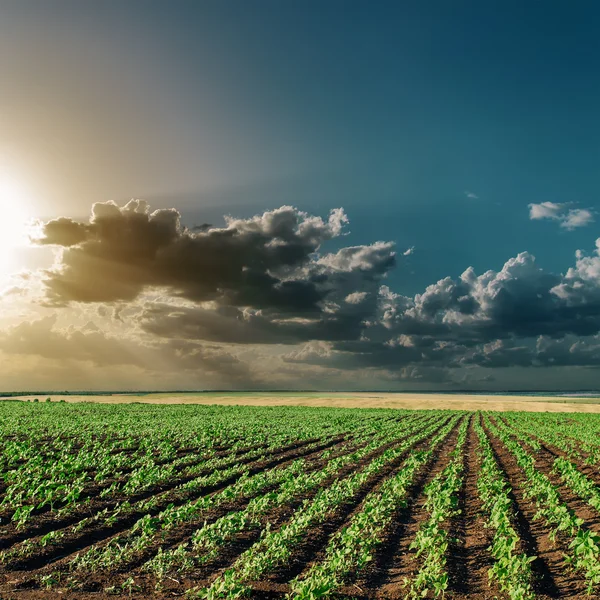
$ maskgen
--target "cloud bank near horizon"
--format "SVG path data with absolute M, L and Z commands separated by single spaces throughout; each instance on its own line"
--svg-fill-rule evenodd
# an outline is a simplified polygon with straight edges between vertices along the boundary
M 537 265 L 535 257 L 525 251 L 506 261 L 501 270 L 478 274 L 468 266 L 458 278 L 444 277 L 412 297 L 391 290 L 386 280 L 388 273 L 412 255 L 414 249 L 397 253 L 393 242 L 380 241 L 358 246 L 342 246 L 349 223 L 343 208 L 333 209 L 326 218 L 308 214 L 288 205 L 246 219 L 226 218 L 224 227 L 185 228 L 176 208 L 152 211 L 146 201 L 134 200 L 121 207 L 112 202 L 94 204 L 87 223 L 62 216 L 44 223 L 36 243 L 56 248 L 56 265 L 43 273 L 44 305 L 56 314 L 75 309 L 87 311 L 92 307 L 115 328 L 108 334 L 92 321 L 83 328 L 60 328 L 52 317 L 6 329 L 0 336 L 0 352 L 82 360 L 99 367 L 112 361 L 158 372 L 160 363 L 175 371 L 207 373 L 249 385 L 268 386 L 275 381 L 279 387 L 299 376 L 325 381 L 336 377 L 383 381 L 387 385 L 410 381 L 438 385 L 485 385 L 503 369 L 577 367 L 588 372 L 600 365 L 600 237 L 592 254 L 577 251 L 574 264 L 564 275 L 546 272 Z M 560 208 L 543 204 L 532 218 L 555 218 Z M 339 246 L 328 252 L 325 246 Z

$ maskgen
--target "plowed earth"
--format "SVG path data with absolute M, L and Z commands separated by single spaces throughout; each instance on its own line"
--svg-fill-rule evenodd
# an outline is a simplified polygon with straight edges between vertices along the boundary
M 127 469 L 100 485 L 87 487 L 79 505 L 62 515 L 57 507 L 40 509 L 21 529 L 9 520 L 10 514 L 6 510 L 0 523 L 0 550 L 11 552 L 0 566 L 0 600 L 68 599 L 149 598 L 162 599 L 184 597 L 187 590 L 207 588 L 261 538 L 264 528 L 277 532 L 322 489 L 365 468 L 372 460 L 405 441 L 401 434 L 326 477 L 317 488 L 300 491 L 289 504 L 272 506 L 262 517 L 262 526 L 245 528 L 221 546 L 216 557 L 186 570 L 170 572 L 160 581 L 143 566 L 148 560 L 191 539 L 192 534 L 205 523 L 213 523 L 227 514 L 244 510 L 253 498 L 276 491 L 279 483 L 224 502 L 173 529 L 160 532 L 149 544 L 113 569 L 73 570 L 72 560 L 94 546 L 102 548 L 121 535 L 130 533 L 135 522 L 146 514 L 155 516 L 168 507 L 221 492 L 238 479 L 239 475 L 191 491 L 178 487 L 203 473 L 186 474 L 184 470 L 169 481 L 135 494 L 102 498 L 99 491 L 126 477 Z M 331 596 L 361 599 L 390 599 L 407 597 L 407 583 L 418 574 L 424 560 L 410 546 L 421 526 L 428 518 L 425 491 L 427 484 L 440 474 L 452 459 L 462 420 L 468 420 L 466 440 L 459 456 L 464 466 L 463 479 L 458 495 L 458 512 L 443 524 L 452 539 L 446 554 L 448 582 L 445 598 L 458 599 L 509 598 L 487 574 L 494 563 L 490 551 L 492 532 L 487 526 L 477 486 L 481 461 L 475 423 L 483 423 L 497 462 L 509 482 L 513 525 L 520 537 L 520 551 L 536 557 L 532 564 L 532 587 L 536 597 L 546 599 L 600 597 L 600 589 L 589 597 L 583 575 L 566 567 L 565 556 L 569 551 L 569 539 L 559 536 L 553 539 L 549 525 L 536 516 L 537 508 L 527 494 L 528 482 L 516 459 L 502 441 L 492 433 L 480 413 L 463 413 L 412 481 L 406 503 L 398 506 L 364 570 L 351 574 Z M 307 529 L 300 543 L 292 547 L 288 561 L 277 565 L 258 581 L 249 581 L 251 598 L 283 599 L 291 592 L 290 581 L 307 573 L 311 566 L 325 560 L 329 541 L 359 513 L 367 496 L 378 491 L 384 482 L 400 472 L 410 451 L 427 449 L 436 431 L 440 431 L 456 413 L 439 413 L 436 427 L 427 439 L 419 440 L 368 478 L 354 493 L 337 507 L 332 517 Z M 271 469 L 283 469 L 302 457 L 305 461 L 305 473 L 316 473 L 330 461 L 366 446 L 368 438 L 352 444 L 352 436 L 339 434 L 291 443 L 263 457 L 244 459 L 244 453 L 259 448 L 260 444 L 236 451 L 250 476 Z M 583 520 L 582 530 L 600 534 L 600 514 L 575 494 L 552 470 L 553 461 L 564 453 L 545 441 L 535 456 L 536 466 L 558 489 L 562 502 Z M 126 499 L 131 503 L 157 498 L 150 510 L 141 507 L 107 522 L 89 519 L 102 510 L 111 510 Z M 600 485 L 597 466 L 573 459 L 581 472 Z M 43 536 L 56 531 L 65 535 L 44 545 L 39 543 Z M 219 448 L 215 456 L 227 456 L 226 448 Z M 496 426 L 501 417 L 496 414 L 489 422 Z M 201 464 L 201 458 L 190 460 L 189 466 Z M 423 426 L 431 422 L 424 413 Z M 185 455 L 185 449 L 180 449 L 175 456 Z M 0 497 L 7 491 L 4 484 L 0 490 Z

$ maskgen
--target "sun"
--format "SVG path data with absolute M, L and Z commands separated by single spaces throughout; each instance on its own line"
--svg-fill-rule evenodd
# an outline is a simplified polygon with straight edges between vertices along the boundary
M 28 245 L 28 224 L 31 219 L 30 196 L 27 187 L 16 178 L 0 171 L 0 276 L 5 276 L 17 268 L 17 257 L 19 248 L 23 247 Z

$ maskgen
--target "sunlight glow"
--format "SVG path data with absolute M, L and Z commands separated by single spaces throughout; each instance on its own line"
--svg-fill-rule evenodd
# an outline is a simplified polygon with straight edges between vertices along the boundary
M 16 178 L 7 173 L 0 171 L 0 276 L 6 275 L 17 268 L 17 252 L 19 248 L 28 245 L 28 230 L 31 217 L 31 201 L 29 189 Z

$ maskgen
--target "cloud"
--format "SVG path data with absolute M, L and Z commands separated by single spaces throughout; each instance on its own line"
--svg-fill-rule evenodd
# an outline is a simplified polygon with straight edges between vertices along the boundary
M 587 209 L 571 209 L 567 214 L 561 223 L 561 226 L 569 230 L 572 230 L 576 228 L 586 226 L 594 221 L 594 217 L 591 211 Z
M 122 207 L 112 203 L 95 204 L 88 223 L 79 223 L 64 217 L 45 223 L 39 243 L 58 247 L 56 265 L 45 274 L 46 303 L 59 307 L 71 304 L 89 305 L 93 315 L 117 324 L 125 330 L 124 339 L 95 330 L 58 330 L 55 323 L 28 325 L 4 335 L 6 352 L 26 352 L 108 364 L 110 360 L 189 372 L 198 369 L 240 382 L 270 381 L 288 376 L 295 369 L 315 377 L 366 377 L 370 382 L 377 372 L 383 382 L 417 381 L 439 385 L 478 385 L 490 380 L 490 370 L 557 366 L 590 368 L 600 361 L 600 239 L 591 255 L 578 250 L 573 267 L 563 274 L 544 271 L 528 251 L 507 260 L 501 269 L 478 273 L 470 266 L 458 277 L 444 277 L 415 295 L 398 294 L 385 283 L 396 262 L 395 244 L 385 241 L 324 251 L 325 243 L 339 244 L 348 222 L 343 209 L 335 209 L 324 219 L 286 206 L 246 219 L 227 218 L 225 227 L 204 226 L 194 231 L 185 228 L 176 209 L 151 210 L 145 202 L 133 201 Z M 589 217 L 565 204 L 543 203 L 530 206 L 531 218 L 558 220 L 565 228 L 577 226 Z M 414 252 L 412 247 L 401 253 L 406 256 Z M 256 348 L 268 348 L 262 356 Z
M 479 196 L 474 193 L 469 191 L 465 191 L 465 194 L 467 198 L 472 199 L 479 199 Z
M 586 348 L 586 353 L 569 354 L 569 359 L 550 361 L 542 346 L 549 340 L 581 339 L 600 333 L 600 239 L 595 255 L 590 257 L 578 252 L 576 266 L 563 275 L 548 273 L 539 268 L 533 256 L 525 252 L 506 262 L 500 272 L 488 271 L 478 276 L 470 267 L 457 279 L 446 277 L 412 297 L 396 294 L 384 285 L 380 288 L 375 314 L 364 322 L 364 328 L 359 338 L 333 341 L 324 354 L 322 347 L 307 346 L 286 356 L 286 361 L 328 365 L 337 369 L 379 368 L 397 370 L 416 365 L 439 368 L 460 369 L 467 367 L 498 368 L 560 365 L 589 366 L 600 356 Z
M 57 266 L 46 273 L 47 302 L 59 306 L 74 302 L 98 302 L 120 304 L 133 301 L 150 288 L 164 289 L 166 297 L 178 297 L 191 301 L 191 308 L 172 307 L 167 303 L 157 303 L 144 309 L 138 321 L 145 331 L 171 338 L 181 335 L 185 339 L 205 339 L 230 343 L 297 343 L 312 339 L 351 339 L 360 335 L 362 320 L 373 314 L 380 282 L 395 264 L 394 244 L 382 241 L 369 245 L 344 247 L 334 252 L 319 254 L 320 245 L 341 235 L 348 219 L 342 209 L 334 209 L 325 220 L 285 206 L 248 219 L 227 218 L 225 228 L 206 228 L 199 232 L 191 232 L 181 225 L 179 213 L 172 209 L 151 212 L 147 204 L 141 201 L 132 201 L 122 208 L 111 202 L 95 204 L 88 224 L 82 225 L 63 218 L 46 223 L 40 243 L 61 246 Z
M 354 292 L 350 294 L 348 294 L 345 298 L 345 302 L 352 304 L 359 304 L 365 300 L 367 298 L 368 294 L 367 292 Z
M 118 338 L 106 335 L 93 326 L 63 329 L 56 327 L 57 315 L 51 315 L 34 321 L 25 321 L 0 333 L 0 348 L 5 354 L 34 355 L 53 360 L 73 360 L 90 362 L 97 366 L 122 365 L 141 365 L 140 356 L 125 342 Z
M 536 339 L 518 341 L 514 340 L 497 340 L 476 348 L 471 354 L 465 356 L 460 359 L 460 365 L 475 365 L 488 368 L 527 367 L 535 367 L 539 368 L 548 367 L 600 367 L 600 335 L 583 338 L 570 334 L 560 338 L 554 338 L 547 336 L 540 336 Z
M 12 296 L 23 296 L 27 294 L 29 288 L 25 286 L 18 286 L 14 285 L 6 288 L 0 291 L 0 298 Z
M 600 255 L 585 257 L 579 253 L 576 267 L 561 275 L 546 272 L 537 266 L 535 259 L 531 254 L 524 252 L 506 262 L 500 272 L 488 271 L 478 276 L 470 266 L 457 280 L 447 277 L 428 287 L 424 292 L 412 298 L 398 296 L 387 290 L 381 295 L 381 322 L 388 331 L 434 335 L 439 339 L 476 343 L 510 337 L 531 337 L 537 335 L 564 335 L 568 333 L 591 335 L 597 333 L 600 327 Z
M 559 219 L 561 213 L 566 205 L 549 202 L 543 202 L 538 204 L 533 203 L 528 205 L 530 212 L 530 219 L 535 220 L 548 218 L 549 219 Z
M 561 227 L 571 230 L 588 225 L 594 221 L 594 215 L 590 209 L 579 209 L 569 208 L 569 204 L 563 203 L 542 202 L 538 204 L 529 204 L 530 218 L 532 220 L 550 219 L 559 222 Z
M 43 225 L 43 234 L 36 240 L 41 244 L 51 244 L 65 246 L 72 246 L 85 241 L 90 231 L 89 227 L 84 224 L 76 222 L 66 217 L 60 217 L 60 218 L 52 220 Z
M 349 273 L 355 271 L 370 272 L 382 274 L 395 265 L 395 259 L 394 244 L 391 242 L 385 242 L 379 241 L 369 245 L 342 248 L 336 253 L 325 255 L 317 261 L 318 264 L 327 268 L 334 272 L 344 272 Z
M 147 203 L 134 199 L 122 208 L 111 202 L 94 204 L 89 224 L 79 223 L 63 217 L 44 224 L 39 244 L 62 246 L 58 265 L 47 272 L 46 285 L 49 302 L 58 305 L 73 302 L 112 302 L 133 300 L 149 287 L 167 287 L 173 294 L 195 301 L 215 301 L 224 304 L 298 312 L 314 312 L 325 294 L 310 270 L 312 257 L 322 243 L 340 235 L 347 219 L 342 209 L 332 210 L 327 220 L 311 216 L 287 205 L 246 220 L 227 217 L 225 228 L 209 228 L 194 232 L 182 227 L 179 213 L 173 209 L 164 209 L 151 212 Z M 360 260 L 361 248 L 356 248 L 356 260 Z
M 175 371 L 182 373 L 189 371 L 222 377 L 225 383 L 244 381 L 246 385 L 257 382 L 257 378 L 250 366 L 236 357 L 223 346 L 202 343 L 183 339 L 159 341 L 151 339 L 141 340 L 130 335 L 105 334 L 93 321 L 81 327 L 59 327 L 57 313 L 31 321 L 24 321 L 17 325 L 0 331 L 0 350 L 4 355 L 32 356 L 63 364 L 78 364 L 85 363 L 104 369 L 114 367 L 129 368 L 134 367 L 142 371 L 151 372 L 161 371 L 166 372 Z

